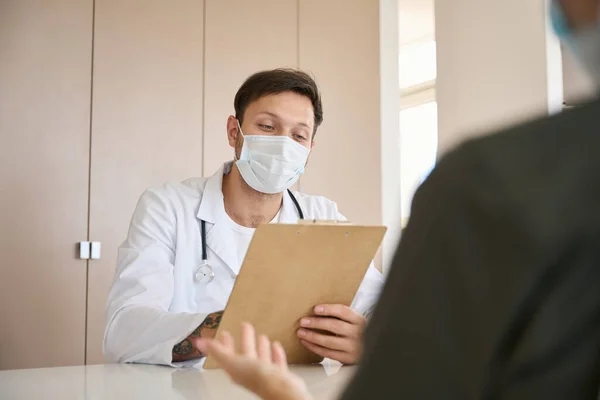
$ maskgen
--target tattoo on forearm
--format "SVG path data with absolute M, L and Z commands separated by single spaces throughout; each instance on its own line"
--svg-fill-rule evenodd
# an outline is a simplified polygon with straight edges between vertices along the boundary
M 203 329 L 217 329 L 222 319 L 223 311 L 219 311 L 221 312 L 217 312 L 209 314 L 201 324 L 201 325 L 192 332 L 190 336 L 197 337 L 201 337 L 201 333 Z
M 223 313 L 223 311 L 218 312 L 214 313 L 208 315 L 205 319 L 201 325 L 201 328 L 216 329 L 219 325 L 221 321 Z
M 190 336 L 195 337 L 201 337 L 202 324 L 201 326 L 200 324 L 190 335 Z
M 173 347 L 173 360 L 179 361 L 202 356 L 193 345 L 188 337 L 201 337 L 202 329 L 217 329 L 220 323 L 224 311 L 220 311 L 208 315 L 202 323 L 184 340 Z
M 184 339 L 183 341 L 175 345 L 173 349 L 173 353 L 178 356 L 187 356 L 191 354 L 194 350 L 194 348 L 192 344 L 189 339 Z

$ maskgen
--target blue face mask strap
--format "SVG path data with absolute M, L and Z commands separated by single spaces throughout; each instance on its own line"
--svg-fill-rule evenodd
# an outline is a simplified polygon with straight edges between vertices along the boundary
M 558 37 L 564 39 L 568 37 L 572 34 L 572 30 L 568 22 L 561 5 L 560 5 L 558 0 L 551 0 L 550 5 L 550 16 L 552 25 L 554 30 Z

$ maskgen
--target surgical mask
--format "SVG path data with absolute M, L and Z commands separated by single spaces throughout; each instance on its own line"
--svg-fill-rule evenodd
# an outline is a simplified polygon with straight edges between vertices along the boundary
M 550 16 L 556 34 L 573 53 L 594 81 L 596 86 L 600 88 L 600 14 L 595 25 L 575 30 L 570 27 L 561 5 L 559 4 L 558 0 L 552 0 L 550 8 Z
M 310 150 L 286 136 L 244 135 L 238 120 L 238 129 L 244 140 L 239 158 L 235 163 L 242 177 L 249 186 L 259 192 L 270 194 L 283 192 L 294 184 L 304 172 L 305 167 Z

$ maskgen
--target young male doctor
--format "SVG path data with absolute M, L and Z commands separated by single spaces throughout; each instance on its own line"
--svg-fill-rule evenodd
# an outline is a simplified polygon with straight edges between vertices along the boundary
M 318 127 L 324 118 L 318 87 L 310 76 L 298 70 L 278 69 L 254 74 L 245 81 L 236 94 L 234 104 L 236 115 L 227 119 L 227 139 L 234 152 L 234 161 L 225 163 L 211 178 L 195 178 L 149 190 L 142 195 L 132 218 L 128 237 L 119 250 L 116 274 L 107 302 L 107 323 L 104 339 L 104 353 L 110 361 L 172 365 L 176 362 L 198 359 L 203 356 L 195 344 L 202 337 L 213 338 L 255 229 L 261 223 L 294 223 L 301 219 L 339 220 L 344 219 L 333 202 L 323 197 L 311 196 L 289 190 L 304 171 Z M 297 334 L 300 341 L 310 350 L 322 356 L 346 363 L 357 363 L 362 351 L 361 341 L 367 314 L 377 300 L 383 281 L 382 275 L 371 265 L 350 308 L 339 304 L 315 304 L 313 317 L 303 319 Z

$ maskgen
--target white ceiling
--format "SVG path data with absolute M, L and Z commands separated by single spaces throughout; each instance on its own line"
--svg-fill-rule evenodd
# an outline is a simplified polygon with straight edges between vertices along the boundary
M 398 0 L 399 18 L 399 35 L 400 45 L 422 39 L 433 39 L 435 30 L 434 15 L 434 0 Z

